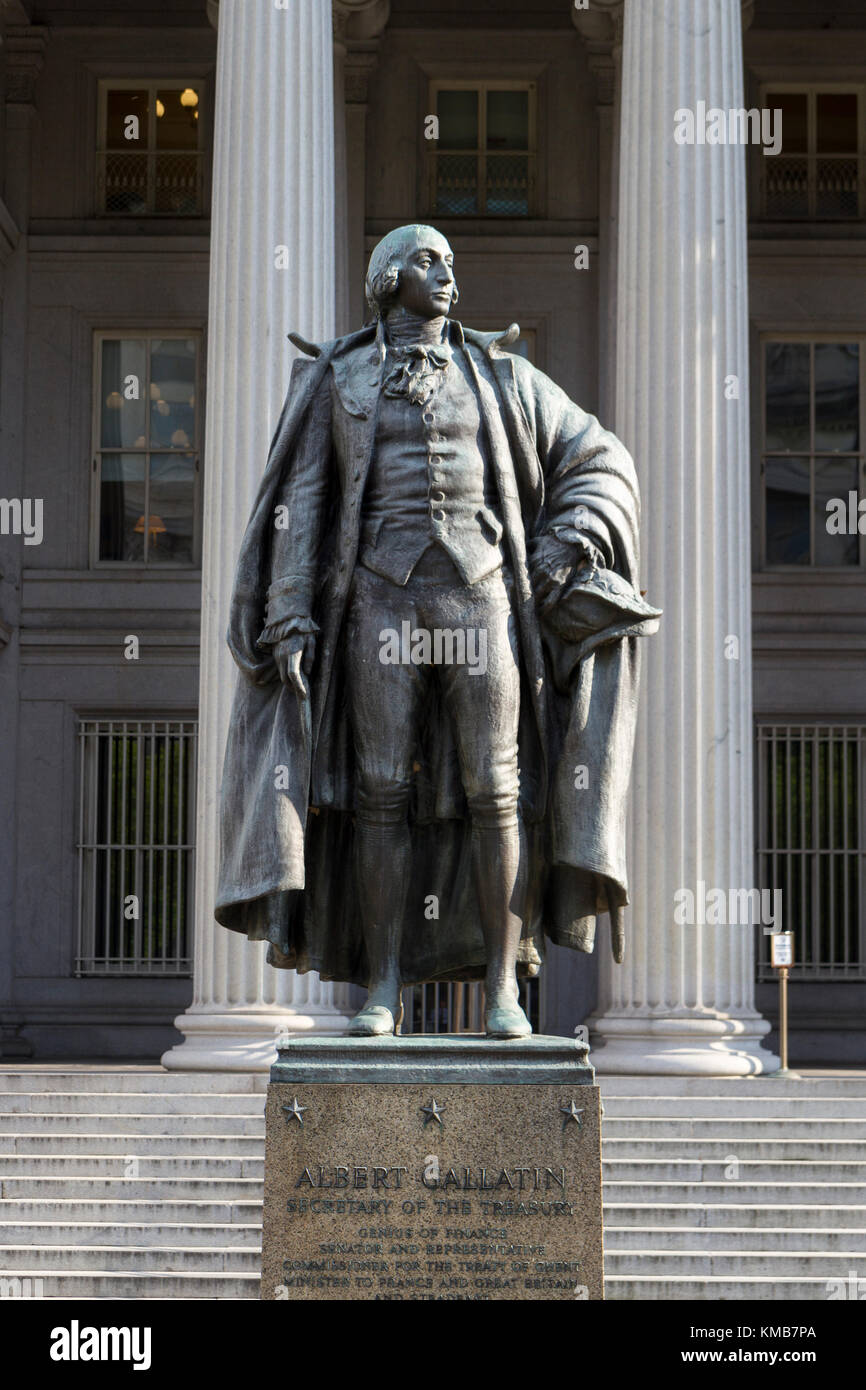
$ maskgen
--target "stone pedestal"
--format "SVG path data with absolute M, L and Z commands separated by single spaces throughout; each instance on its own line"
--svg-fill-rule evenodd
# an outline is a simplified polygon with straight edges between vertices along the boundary
M 261 1297 L 266 1300 L 399 1300 L 404 1301 L 602 1299 L 603 1283 L 599 1092 L 583 1044 L 544 1036 L 505 1041 L 462 1035 L 373 1038 L 290 1038 L 280 1046 L 268 1091 Z

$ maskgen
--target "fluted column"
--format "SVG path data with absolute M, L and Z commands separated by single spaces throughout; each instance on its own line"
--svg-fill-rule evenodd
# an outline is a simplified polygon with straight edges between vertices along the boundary
M 341 1031 L 349 1015 L 347 987 L 268 967 L 263 944 L 253 944 L 215 924 L 213 915 L 218 853 L 218 810 L 221 770 L 236 672 L 225 641 L 234 564 L 288 382 L 291 355 L 286 334 L 292 329 L 315 341 L 334 336 L 334 146 L 331 0 L 294 0 L 284 9 L 263 0 L 210 0 L 209 13 L 218 25 L 203 530 L 199 769 L 196 856 L 196 930 L 193 1004 L 176 1022 L 186 1040 L 162 1058 L 171 1069 L 257 1070 L 270 1064 L 275 1032 Z
M 43 66 L 48 28 L 9 21 L 27 18 L 19 6 L 0 6 L 0 38 L 3 64 L 0 160 L 6 172 L 0 207 L 0 449 L 3 496 L 26 497 L 27 361 L 22 349 L 29 332 L 29 248 L 26 235 L 31 205 L 32 136 L 37 117 L 37 82 Z M 0 705 L 4 735 L 0 739 L 0 1059 L 31 1056 L 33 1045 L 20 1036 L 24 1016 L 15 1003 L 16 858 L 19 814 L 16 798 L 18 771 L 18 721 L 20 682 L 20 628 L 22 569 L 27 559 L 35 565 L 34 551 L 25 552 L 20 536 L 0 534 Z
M 624 17 L 618 229 L 616 430 L 636 457 L 643 497 L 643 578 L 650 600 L 664 609 L 660 632 L 643 643 L 643 675 L 631 805 L 631 910 L 626 962 L 618 967 L 602 954 L 599 1010 L 591 1022 L 594 1063 L 602 1073 L 742 1075 L 771 1069 L 779 1063 L 760 1044 L 770 1027 L 753 1008 L 755 926 L 677 924 L 677 890 L 742 889 L 754 886 L 752 763 L 747 295 L 745 150 L 736 144 L 678 144 L 674 138 L 676 111 L 743 107 L 740 0 L 626 0 Z

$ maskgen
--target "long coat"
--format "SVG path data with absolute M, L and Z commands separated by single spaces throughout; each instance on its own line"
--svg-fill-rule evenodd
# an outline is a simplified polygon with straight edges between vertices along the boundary
M 371 328 L 324 345 L 311 362 L 298 359 L 239 557 L 227 636 L 239 673 L 227 745 L 221 799 L 221 862 L 215 917 L 224 926 L 270 942 L 270 963 L 364 984 L 367 968 L 353 882 L 354 756 L 347 709 L 342 648 L 347 602 L 358 549 L 364 487 L 372 458 L 384 361 L 382 332 Z M 545 939 L 591 952 L 598 913 L 610 912 L 614 956 L 623 958 L 623 909 L 628 901 L 624 844 L 626 795 L 634 738 L 639 662 L 637 636 L 654 630 L 658 616 L 637 593 L 639 500 L 635 469 L 625 448 L 538 370 L 503 348 L 515 336 L 476 333 L 449 322 L 452 349 L 462 353 L 477 390 L 513 576 L 521 663 L 520 796 L 529 854 L 529 891 L 518 969 L 535 975 L 543 958 Z M 420 738 L 410 809 L 414 860 L 400 964 L 403 980 L 481 978 L 486 963 L 472 878 L 467 813 L 448 716 L 434 695 Z M 554 527 L 566 540 L 570 530 L 589 535 L 605 556 L 606 569 L 562 585 L 539 608 L 532 592 L 532 553 L 539 539 Z M 313 618 L 319 629 L 309 702 L 280 682 L 269 648 L 257 645 L 265 624 L 296 615 Z M 274 525 L 278 507 L 289 530 Z

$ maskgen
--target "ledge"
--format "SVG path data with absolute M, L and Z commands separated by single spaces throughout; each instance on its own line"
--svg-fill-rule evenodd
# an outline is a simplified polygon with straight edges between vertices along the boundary
M 354 1038 L 346 1036 L 281 1039 L 277 1042 L 278 1059 L 270 1073 L 271 1082 L 298 1085 L 305 1083 L 384 1083 L 397 1084 L 438 1083 L 496 1085 L 533 1084 L 594 1085 L 594 1071 L 587 1061 L 588 1045 L 575 1039 L 539 1035 L 521 1039 L 491 1039 L 481 1035 L 448 1035 L 413 1035 L 401 1037 Z

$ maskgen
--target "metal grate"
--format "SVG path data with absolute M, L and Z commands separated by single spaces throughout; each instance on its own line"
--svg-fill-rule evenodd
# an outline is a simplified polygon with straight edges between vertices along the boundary
M 486 157 L 486 208 L 488 215 L 528 217 L 530 188 L 529 171 L 529 156 L 525 154 L 494 154 L 488 153 Z
M 188 975 L 191 971 L 194 875 L 194 830 L 197 724 L 191 720 L 86 720 L 79 722 L 80 771 L 79 806 L 79 930 L 75 975 Z
M 404 1019 L 401 1033 L 410 1034 L 482 1033 L 484 1028 L 484 987 L 482 983 L 441 982 L 427 982 L 403 989 Z M 535 1033 L 540 1030 L 540 995 L 539 980 L 524 980 L 519 982 L 519 1000 L 529 1019 Z
M 769 218 L 785 218 L 857 219 L 864 201 L 861 185 L 863 181 L 863 159 L 855 155 L 781 155 L 764 159 L 762 165 L 765 216 Z
M 435 178 L 435 213 L 445 216 L 463 216 L 476 215 L 526 217 L 530 212 L 532 157 L 526 153 L 497 154 L 478 152 L 472 154 L 432 151 L 430 157 L 434 160 Z
M 479 183 L 478 158 L 476 154 L 467 155 L 435 152 L 436 184 L 435 212 L 444 216 L 459 216 L 472 215 L 478 212 L 478 191 Z
M 104 151 L 98 151 L 98 195 L 101 208 L 107 213 L 147 215 L 187 216 L 200 214 L 202 206 L 202 174 L 201 151 Z
M 757 861 L 760 887 L 782 890 L 783 927 L 795 933 L 795 962 L 792 978 L 866 980 L 866 842 L 863 806 L 866 736 L 865 725 L 766 725 L 757 726 Z M 769 938 L 760 933 L 759 979 L 776 978 L 769 964 Z

